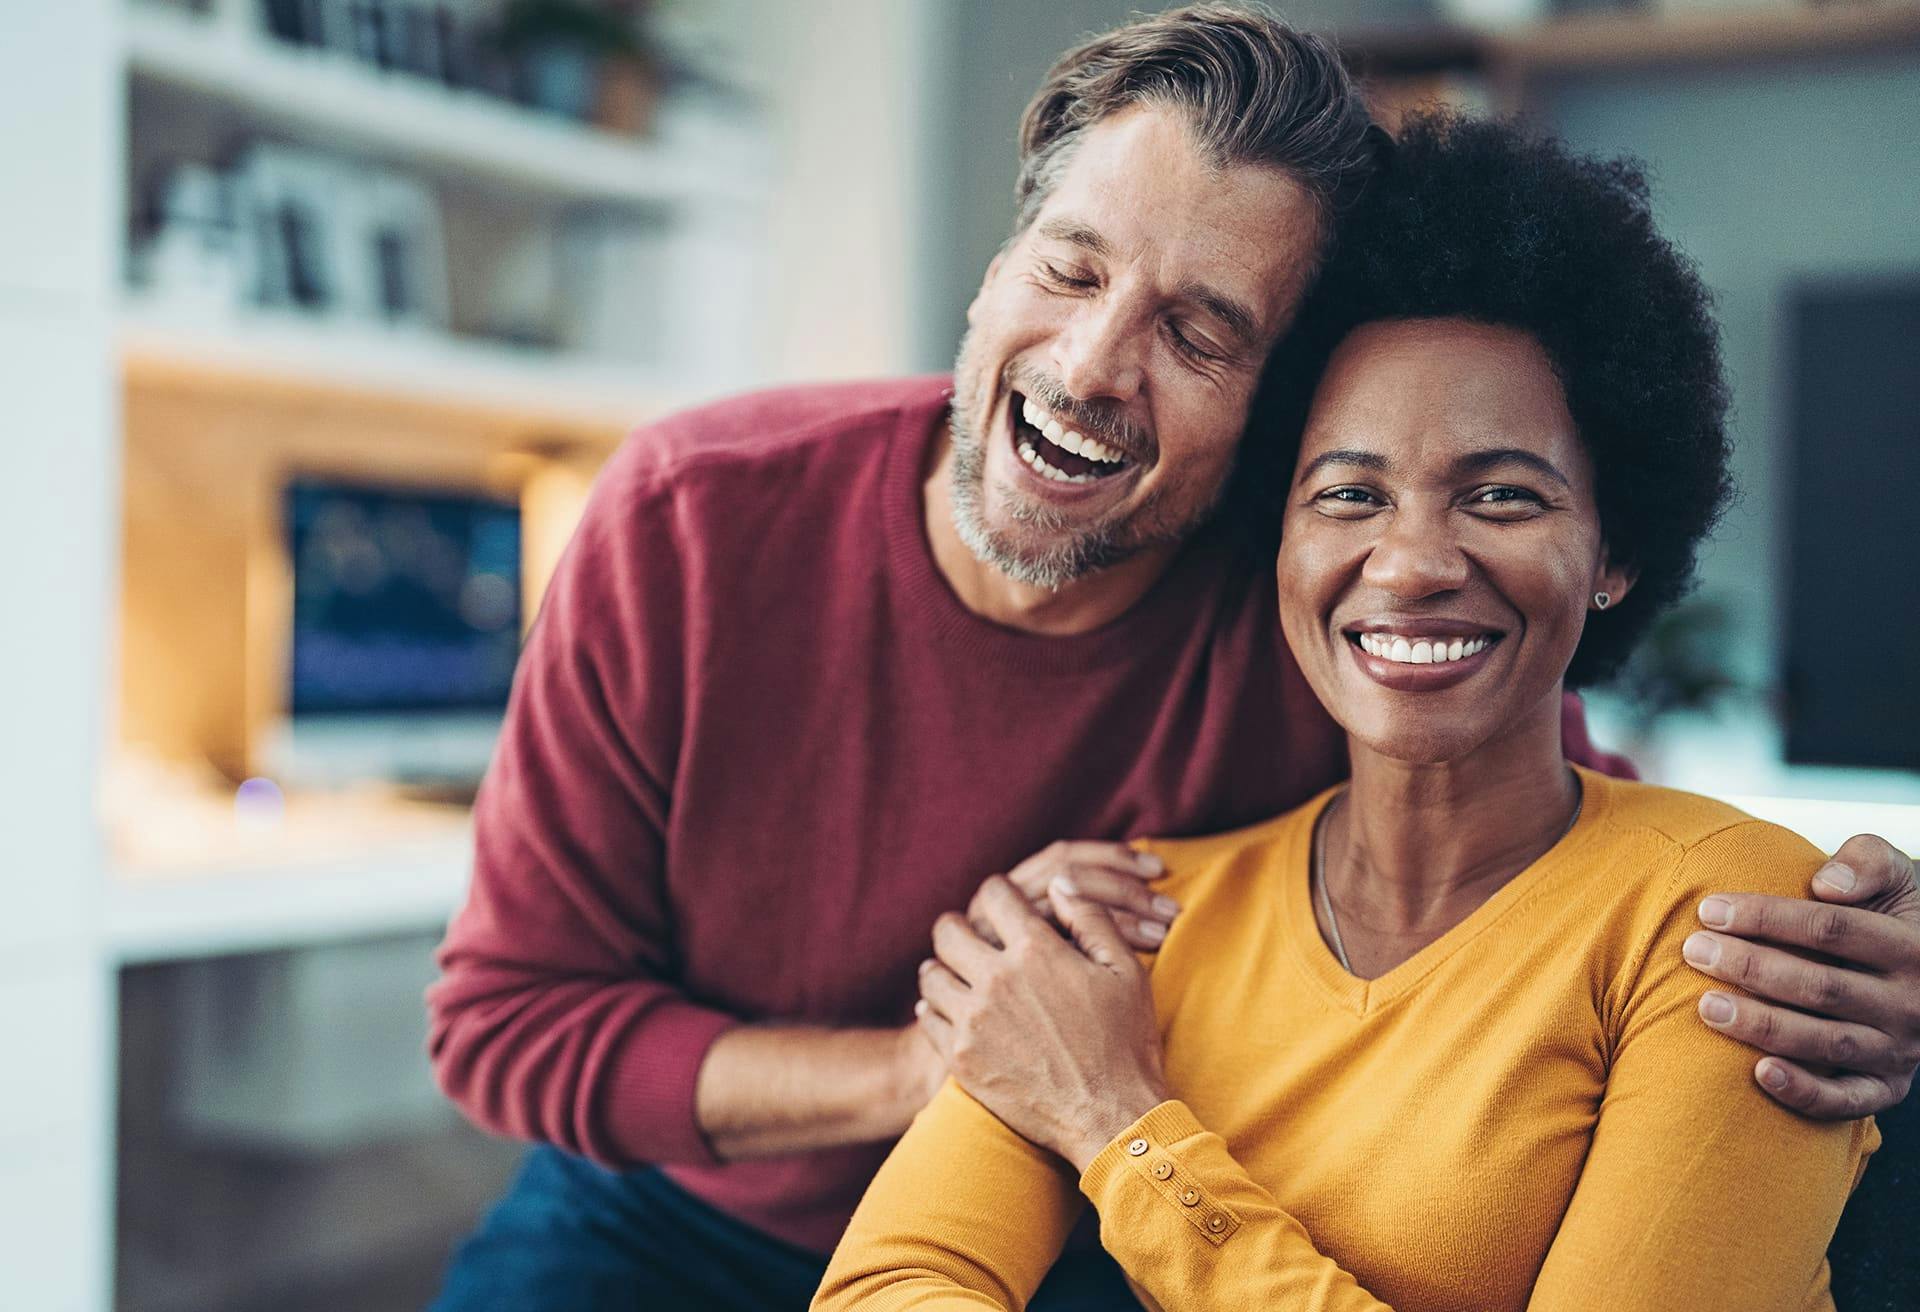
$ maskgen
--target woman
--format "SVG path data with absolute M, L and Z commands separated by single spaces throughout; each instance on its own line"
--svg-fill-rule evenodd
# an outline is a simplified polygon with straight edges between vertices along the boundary
M 1604 676 L 1688 582 L 1695 552 L 1726 496 L 1725 394 L 1703 288 L 1653 229 L 1639 176 L 1494 124 L 1428 120 L 1410 128 L 1387 175 L 1349 225 L 1301 325 L 1291 378 L 1317 380 L 1288 479 L 1277 573 L 1283 629 L 1316 692 L 1348 734 L 1352 781 L 1291 813 L 1234 834 L 1148 845 L 1170 868 L 1165 891 L 1186 907 L 1150 966 L 1136 963 L 1104 915 L 1056 883 L 1053 902 L 1076 944 L 1055 937 L 1009 887 L 982 898 L 983 925 L 944 918 L 922 978 L 922 1024 L 957 1076 L 912 1127 L 872 1186 L 831 1265 L 815 1307 L 1022 1306 L 1090 1199 L 1104 1240 L 1144 1300 L 1163 1308 L 1829 1308 L 1823 1250 L 1876 1137 L 1871 1121 L 1811 1124 L 1770 1103 L 1752 1083 L 1744 1049 L 1698 1025 L 1699 978 L 1680 959 L 1700 901 L 1714 887 L 1797 894 L 1822 857 L 1799 838 L 1712 801 L 1569 769 L 1559 739 L 1562 688 Z

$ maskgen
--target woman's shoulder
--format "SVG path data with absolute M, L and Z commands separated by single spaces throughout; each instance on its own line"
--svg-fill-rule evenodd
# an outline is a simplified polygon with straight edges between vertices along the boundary
M 1606 822 L 1619 840 L 1665 858 L 1654 863 L 1671 871 L 1667 891 L 1676 896 L 1717 891 L 1806 896 L 1811 875 L 1824 861 L 1824 854 L 1793 830 L 1757 818 L 1722 800 L 1657 785 L 1608 779 L 1599 784 L 1606 792 Z

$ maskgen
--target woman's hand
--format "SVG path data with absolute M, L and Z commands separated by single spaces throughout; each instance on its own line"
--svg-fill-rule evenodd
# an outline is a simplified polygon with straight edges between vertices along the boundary
M 1122 938 L 1137 951 L 1156 951 L 1180 908 L 1171 898 L 1154 894 L 1146 885 L 1166 872 L 1163 862 L 1154 855 L 1133 850 L 1124 843 L 1093 841 L 1057 841 L 1015 866 L 1004 878 L 1020 892 L 1039 916 L 1055 918 L 1049 895 L 1054 882 L 1064 878 L 1078 895 L 1106 907 Z M 980 895 L 976 895 L 966 914 L 977 934 L 991 942 L 997 942 L 983 915 Z
M 1008 879 L 993 877 L 972 905 L 987 933 L 978 931 L 968 918 L 949 912 L 935 924 L 933 939 L 936 956 L 920 968 L 919 1023 L 962 1087 L 1018 1133 L 1084 1169 L 1105 1145 L 1140 1116 L 1167 1099 L 1159 1034 L 1147 978 L 1106 909 L 1081 896 L 1070 878 L 1054 878 L 1049 886 L 1049 904 L 1074 941 L 1063 940 Z

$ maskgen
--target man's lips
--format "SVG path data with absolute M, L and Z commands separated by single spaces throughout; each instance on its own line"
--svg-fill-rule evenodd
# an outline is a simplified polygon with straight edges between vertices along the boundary
M 1097 476 L 1072 472 L 1093 465 L 1090 460 L 1052 444 L 1019 415 L 1028 398 L 1014 391 L 1002 408 L 1008 429 L 1006 444 L 1009 467 L 1002 476 L 1011 478 L 1024 494 L 1062 505 L 1080 505 L 1093 500 L 1116 500 L 1136 485 L 1146 467 L 1139 461 L 1126 460 L 1111 471 Z
M 1108 438 L 1075 426 L 1036 400 L 1017 391 L 1009 391 L 1008 414 L 1016 455 L 1039 476 L 1055 483 L 1089 483 L 1123 474 L 1139 462 L 1135 456 Z

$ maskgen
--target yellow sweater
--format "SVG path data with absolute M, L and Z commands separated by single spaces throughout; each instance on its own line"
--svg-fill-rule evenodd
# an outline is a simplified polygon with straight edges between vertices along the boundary
M 1099 1211 L 1102 1240 L 1148 1306 L 1171 1310 L 1550 1309 L 1831 1309 L 1824 1249 L 1878 1134 L 1871 1121 L 1825 1124 L 1800 1119 L 1767 1100 L 1750 1078 L 1754 1054 L 1699 1022 L 1696 1003 L 1709 982 L 1680 956 L 1702 896 L 1717 889 L 1802 895 L 1822 856 L 1795 835 L 1707 799 L 1582 772 L 1583 812 L 1568 836 L 1443 937 L 1372 982 L 1346 975 L 1320 939 L 1309 900 L 1310 834 L 1330 793 L 1283 817 L 1233 834 L 1148 845 L 1168 862 L 1167 891 L 1184 906 L 1151 970 L 1170 1084 L 1178 1094 L 1115 1138 L 1076 1182 L 1069 1167 L 1021 1139 L 950 1083 L 918 1118 L 877 1176 L 832 1261 L 814 1308 L 1022 1308 L 1050 1267 L 1086 1199 Z

